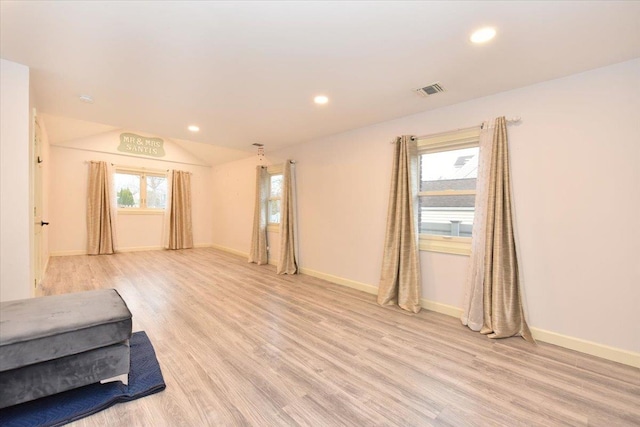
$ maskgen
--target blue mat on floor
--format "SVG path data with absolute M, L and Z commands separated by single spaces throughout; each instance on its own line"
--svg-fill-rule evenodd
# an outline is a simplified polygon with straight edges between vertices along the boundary
M 36 426 L 43 427 L 60 426 L 96 413 L 105 409 L 117 403 L 131 401 L 164 390 L 166 386 L 152 345 L 145 332 L 135 332 L 130 339 L 130 354 L 131 361 L 128 385 L 124 385 L 120 380 L 104 384 L 97 383 L 10 407 L 0 410 L 0 426 L 13 427 L 29 427 Z

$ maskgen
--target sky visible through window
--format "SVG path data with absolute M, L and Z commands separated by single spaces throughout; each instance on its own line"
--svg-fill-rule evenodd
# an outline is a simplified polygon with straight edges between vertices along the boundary
M 422 156 L 421 168 L 421 177 L 422 181 L 431 181 L 456 179 L 477 178 L 478 157 L 479 147 L 470 148 L 447 151 L 427 154 Z

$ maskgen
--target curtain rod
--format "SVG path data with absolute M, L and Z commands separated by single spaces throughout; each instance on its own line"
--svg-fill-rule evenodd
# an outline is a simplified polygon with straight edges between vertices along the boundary
M 455 132 L 464 131 L 469 131 L 475 129 L 483 129 L 484 123 L 482 124 L 465 128 L 460 128 L 452 130 L 435 133 L 417 136 L 414 136 L 410 139 L 414 140 L 437 136 Z M 521 116 L 516 116 L 511 118 L 506 119 L 507 124 L 516 123 L 521 121 Z M 395 143 L 395 140 L 391 140 L 391 144 Z
M 171 170 L 169 169 L 160 169 L 141 167 L 126 165 L 120 165 L 112 163 L 108 163 L 112 166 L 117 168 L 128 169 L 132 169 L 148 171 L 153 172 L 167 172 Z M 90 160 L 85 160 L 84 163 L 87 164 L 94 163 L 98 163 L 99 161 Z
M 137 171 L 161 172 L 169 172 L 172 170 L 170 169 L 160 169 L 141 167 L 132 166 L 124 165 L 119 165 L 112 163 L 110 163 L 110 165 L 116 168 L 127 169 L 134 171 L 139 170 Z M 88 161 L 84 161 L 85 164 L 94 163 L 98 163 L 98 161 L 90 161 L 86 160 Z M 193 173 L 189 171 L 181 171 L 191 175 L 193 175 Z
M 112 163 L 110 163 L 112 167 L 113 166 L 117 168 L 128 169 L 135 169 L 147 171 L 156 172 L 167 172 L 171 170 L 169 169 L 165 169 L 167 170 L 161 169 L 156 169 L 152 168 L 140 167 L 124 165 L 120 165 Z
M 437 136 L 461 131 L 468 131 L 476 129 L 482 129 L 482 125 L 477 125 L 479 126 L 473 126 L 465 128 L 459 128 L 452 130 L 435 133 L 417 136 L 412 136 L 411 139 L 414 140 Z
M 289 163 L 292 164 L 296 164 L 296 161 L 294 160 L 289 160 Z M 262 168 L 267 168 L 270 166 L 266 165 L 258 165 Z
M 505 119 L 507 124 L 511 124 L 520 122 L 521 121 L 521 117 L 519 116 L 513 116 L 515 117 L 507 118 Z M 482 123 L 481 128 L 484 128 L 484 124 L 489 122 L 490 121 L 486 121 Z

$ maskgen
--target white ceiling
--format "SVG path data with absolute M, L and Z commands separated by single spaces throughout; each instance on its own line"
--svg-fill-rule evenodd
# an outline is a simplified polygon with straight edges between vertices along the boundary
M 267 151 L 327 135 L 635 58 L 640 56 L 640 2 L 535 2 L 201 2 L 1 1 L 0 50 L 2 58 L 30 66 L 35 98 L 40 111 L 53 115 L 145 132 L 169 138 L 195 141 L 254 152 L 253 142 L 265 143 Z M 498 33 L 493 43 L 473 46 L 468 39 L 473 30 L 488 25 L 496 26 Z M 412 90 L 439 81 L 447 91 L 429 98 L 418 97 Z M 322 92 L 331 98 L 327 106 L 315 106 L 311 99 Z M 92 105 L 78 101 L 80 93 L 95 97 Z M 185 129 L 190 124 L 199 124 L 201 132 L 193 135 Z

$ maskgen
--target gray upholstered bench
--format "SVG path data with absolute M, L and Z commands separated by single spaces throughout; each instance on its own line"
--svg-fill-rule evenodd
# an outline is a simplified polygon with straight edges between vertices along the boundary
M 131 312 L 115 289 L 107 289 L 12 301 L 0 303 L 0 408 L 17 404 L 129 373 L 129 340 L 132 330 Z

